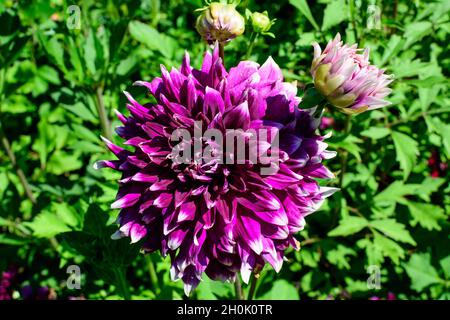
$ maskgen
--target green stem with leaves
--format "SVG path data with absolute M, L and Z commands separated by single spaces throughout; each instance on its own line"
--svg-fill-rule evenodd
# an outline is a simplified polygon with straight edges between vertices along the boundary
M 26 195 L 30 201 L 34 204 L 36 204 L 36 199 L 33 194 L 31 187 L 23 171 L 20 167 L 17 162 L 16 157 L 11 147 L 10 143 L 5 134 L 3 130 L 1 118 L 2 114 L 1 105 L 3 100 L 4 94 L 4 89 L 5 69 L 1 69 L 0 72 L 0 139 L 3 146 L 6 152 L 6 154 L 10 160 L 23 187 Z

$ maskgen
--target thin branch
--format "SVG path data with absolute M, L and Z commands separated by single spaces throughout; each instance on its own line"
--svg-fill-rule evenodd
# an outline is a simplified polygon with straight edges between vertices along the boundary
M 34 204 L 36 204 L 36 199 L 33 194 L 29 183 L 23 171 L 19 166 L 16 159 L 15 155 L 7 138 L 3 131 L 3 129 L 1 126 L 1 121 L 0 124 L 0 138 L 7 155 L 10 160 L 23 187 L 26 195 L 30 201 Z

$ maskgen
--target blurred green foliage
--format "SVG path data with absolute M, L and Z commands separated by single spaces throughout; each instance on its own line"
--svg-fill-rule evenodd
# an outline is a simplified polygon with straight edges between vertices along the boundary
M 96 160 L 110 158 L 99 138 L 100 134 L 109 136 L 118 122 L 114 117 L 114 109 L 124 111 L 125 100 L 122 91 L 130 91 L 142 101 L 148 100 L 143 89 L 130 87 L 135 80 L 150 80 L 159 74 L 159 65 L 178 66 L 185 50 L 189 51 L 193 65 L 199 66 L 206 46 L 195 32 L 195 10 L 203 5 L 201 0 L 140 1 L 134 0 L 65 1 L 61 0 L 0 1 L 0 130 L 2 142 L 0 155 L 0 272 L 14 266 L 20 269 L 15 291 L 26 285 L 51 287 L 59 298 L 83 296 L 90 299 L 132 298 L 137 299 L 183 299 L 182 284 L 169 279 L 169 262 L 156 254 L 145 257 L 126 239 L 111 241 L 116 213 L 108 208 L 116 193 L 118 174 L 110 171 L 97 172 L 91 166 Z M 250 58 L 261 63 L 271 55 L 282 68 L 287 81 L 296 81 L 300 89 L 310 82 L 309 68 L 312 58 L 311 41 L 318 41 L 323 45 L 339 31 L 348 43 L 371 48 L 371 62 L 395 75 L 389 107 L 359 115 L 353 119 L 350 137 L 343 134 L 344 116 L 330 109 L 325 114 L 334 120 L 330 149 L 339 151 L 338 157 L 326 163 L 339 177 L 330 184 L 337 186 L 342 175 L 342 190 L 329 199 L 320 211 L 307 218 L 307 228 L 297 236 L 302 244 L 301 252 L 287 251 L 288 260 L 279 274 L 268 268 L 263 272 L 256 291 L 256 298 L 275 299 L 338 299 L 384 297 L 391 291 L 400 299 L 450 299 L 449 176 L 446 164 L 450 156 L 449 100 L 448 95 L 450 4 L 447 0 L 436 1 L 296 0 L 264 1 L 242 0 L 237 9 L 244 15 L 246 10 L 268 13 L 276 21 L 270 30 L 276 37 L 258 37 Z M 206 277 L 192 297 L 200 299 L 234 298 L 232 284 L 209 281 Z M 250 20 L 246 33 L 226 46 L 226 66 L 231 67 L 246 55 L 251 32 Z M 67 265 L 78 264 L 82 272 L 81 291 L 66 288 Z M 380 290 L 367 286 L 368 266 L 375 266 L 381 275 Z M 342 169 L 343 160 L 346 164 L 345 176 Z

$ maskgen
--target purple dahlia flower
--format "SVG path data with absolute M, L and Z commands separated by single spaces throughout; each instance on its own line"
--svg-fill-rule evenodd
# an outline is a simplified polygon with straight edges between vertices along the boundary
M 306 216 L 318 209 L 323 200 L 335 190 L 319 186 L 315 178 L 333 178 L 332 173 L 322 164 L 322 160 L 333 157 L 335 153 L 328 151 L 324 138 L 315 133 L 321 121 L 312 117 L 313 111 L 298 110 L 299 99 L 296 95 L 296 87 L 283 81 L 281 70 L 270 57 L 262 66 L 246 60 L 227 72 L 222 63 L 216 47 L 213 53 L 206 52 L 200 71 L 191 67 L 187 53 L 180 68 L 168 71 L 162 66 L 162 75 L 150 82 L 139 81 L 134 84 L 147 87 L 156 100 L 153 104 L 142 105 L 126 92 L 129 103 L 127 107 L 131 114 L 127 117 L 118 112 L 118 117 L 123 124 L 116 131 L 130 149 L 122 148 L 105 139 L 106 144 L 119 160 L 97 162 L 95 168 L 109 167 L 122 172 L 117 199 L 111 207 L 121 209 L 118 220 L 120 227 L 113 238 L 129 236 L 133 243 L 143 239 L 143 249 L 147 252 L 160 250 L 163 256 L 169 255 L 172 261 L 171 275 L 174 280 L 182 278 L 187 296 L 198 284 L 204 272 L 212 279 L 234 281 L 238 271 L 247 284 L 252 271 L 260 270 L 267 262 L 278 272 L 283 265 L 284 250 L 290 246 L 299 249 L 299 243 L 293 235 L 304 228 Z M 256 149 L 268 150 L 266 166 L 276 169 L 269 175 L 262 174 L 261 163 L 248 160 L 240 164 L 223 162 L 197 155 L 196 160 L 180 163 L 172 160 L 174 142 L 170 139 L 177 128 L 193 132 L 199 127 L 204 130 L 213 128 L 226 135 L 228 129 L 238 129 L 246 138 L 248 129 L 266 129 L 279 137 L 279 147 L 269 148 L 263 140 Z M 202 138 L 202 146 L 215 146 L 216 140 Z M 199 141 L 194 139 L 181 141 L 190 147 Z M 222 157 L 234 158 L 227 148 Z
M 362 49 L 358 49 L 356 45 L 349 46 L 341 41 L 339 32 L 334 39 L 328 43 L 323 53 L 318 43 L 314 43 L 314 58 L 312 63 L 311 72 L 313 76 L 316 89 L 322 93 L 328 100 L 332 104 L 341 111 L 348 114 L 354 114 L 379 108 L 391 104 L 387 101 L 383 100 L 391 91 L 387 86 L 393 81 L 391 76 L 384 74 L 384 71 L 369 63 L 369 50 L 365 49 L 363 54 L 357 53 L 362 51 Z

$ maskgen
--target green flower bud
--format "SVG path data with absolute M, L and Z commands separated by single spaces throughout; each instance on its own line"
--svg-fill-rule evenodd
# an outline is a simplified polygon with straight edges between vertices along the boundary
M 267 12 L 262 13 L 256 12 L 255 12 L 251 14 L 251 18 L 253 30 L 258 33 L 263 33 L 268 32 L 272 25 L 273 25 L 273 21 L 271 21 L 269 17 Z

